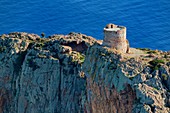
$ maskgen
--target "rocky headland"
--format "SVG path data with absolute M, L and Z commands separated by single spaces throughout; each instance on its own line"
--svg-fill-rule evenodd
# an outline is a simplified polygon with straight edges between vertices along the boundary
M 8 34 L 4 34 L 0 36 L 0 113 L 170 113 L 170 53 L 157 50 L 130 48 L 130 53 L 122 53 L 114 49 L 109 48 L 102 45 L 102 41 L 97 40 L 89 36 L 78 33 L 70 33 L 67 35 L 53 35 L 46 38 L 42 38 L 38 35 L 21 32 L 16 32 Z

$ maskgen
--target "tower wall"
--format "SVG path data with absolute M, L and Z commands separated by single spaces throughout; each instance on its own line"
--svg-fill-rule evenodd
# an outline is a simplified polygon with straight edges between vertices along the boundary
M 127 52 L 127 48 L 126 35 L 126 27 L 114 25 L 115 24 L 108 24 L 104 29 L 104 38 L 103 45 L 106 46 L 111 47 L 109 48 L 114 48 L 123 53 L 126 53 Z

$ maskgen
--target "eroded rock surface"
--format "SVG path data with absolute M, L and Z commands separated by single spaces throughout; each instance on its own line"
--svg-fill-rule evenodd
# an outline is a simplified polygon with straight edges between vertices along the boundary
M 77 33 L 71 33 L 67 35 L 53 35 L 46 38 L 41 38 L 38 35 L 25 33 L 17 32 L 13 33 L 1 35 L 0 40 L 0 113 L 170 113 L 170 53 L 167 52 L 155 51 L 147 49 L 137 50 L 133 49 L 132 52 L 139 51 L 136 53 L 122 54 L 113 49 L 110 49 L 101 45 L 102 41 L 98 41 L 92 37 Z
M 145 57 L 148 55 L 137 55 L 137 57 L 130 57 L 129 58 L 130 54 L 126 55 L 120 54 L 115 51 L 105 47 L 98 45 L 90 47 L 86 55 L 86 59 L 84 64 L 83 69 L 87 77 L 87 99 L 86 108 L 87 112 L 91 113 L 151 113 L 169 113 L 169 92 L 168 87 L 169 87 L 168 83 L 169 73 L 169 67 L 167 66 L 169 63 L 169 57 L 164 59 L 164 54 L 160 54 L 159 52 L 155 53 L 159 58 L 155 58 Z
M 87 49 L 91 44 L 95 42 L 95 39 L 90 38 L 85 35 L 72 33 L 72 34 L 66 36 L 60 35 L 55 35 L 50 38 L 45 39 L 38 36 L 34 34 L 20 33 L 11 33 L 8 35 L 2 35 L 0 41 L 0 49 L 1 47 L 0 56 L 0 112 L 9 113 L 58 113 L 71 113 L 82 112 L 83 108 L 83 104 L 85 92 L 85 87 L 86 83 L 85 78 L 80 76 L 81 66 L 85 56 L 84 54 Z M 79 46 L 76 50 L 76 44 L 83 47 L 80 50 Z

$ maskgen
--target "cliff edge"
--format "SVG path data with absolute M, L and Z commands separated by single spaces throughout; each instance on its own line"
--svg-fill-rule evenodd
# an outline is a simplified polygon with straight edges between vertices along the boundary
M 21 32 L 16 32 L 8 34 L 4 34 L 0 36 L 0 113 L 170 113 L 170 53 L 156 50 L 130 48 L 130 53 L 121 53 L 117 50 L 102 46 L 100 41 L 80 33 L 71 33 L 67 35 L 53 35 L 46 38 L 41 38 L 38 35 Z

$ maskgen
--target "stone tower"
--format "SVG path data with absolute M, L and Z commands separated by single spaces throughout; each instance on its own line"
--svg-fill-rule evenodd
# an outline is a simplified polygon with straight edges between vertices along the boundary
M 122 26 L 120 26 L 112 24 L 108 24 L 104 29 L 104 36 L 103 45 L 111 48 L 114 48 L 123 53 L 128 53 L 129 51 L 129 44 L 126 38 L 126 27 Z

